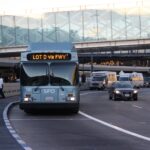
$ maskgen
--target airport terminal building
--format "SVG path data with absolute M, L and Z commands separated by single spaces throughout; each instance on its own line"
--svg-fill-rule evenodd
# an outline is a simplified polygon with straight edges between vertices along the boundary
M 150 39 L 150 8 L 147 4 L 137 0 L 137 1 L 129 7 L 123 4 L 117 4 L 117 3 L 101 5 L 91 6 L 80 6 L 72 8 L 59 8 L 43 9 L 43 13 L 33 10 L 25 10 L 23 14 L 18 14 L 18 15 L 5 12 L 6 11 L 1 11 L 0 16 L 0 47 L 22 46 L 37 42 L 48 42 L 52 43 L 65 42 L 75 43 L 80 42 L 111 41 L 115 40 Z M 143 57 L 141 58 L 145 61 L 140 62 L 138 58 L 133 58 L 127 59 L 123 57 L 120 59 L 113 57 L 113 59 L 106 57 L 107 53 L 100 59 L 96 53 L 92 60 L 102 65 L 130 65 L 132 64 L 142 66 L 150 66 L 150 57 L 147 58 Z M 90 63 L 91 59 L 87 54 L 83 59 L 79 58 L 81 63 Z M 141 52 L 145 51 L 150 54 L 150 49 L 142 49 L 137 51 Z M 5 71 L 6 67 L 2 68 Z M 11 72 L 6 69 L 6 72 Z M 124 53 L 123 49 L 121 53 Z
M 33 42 L 78 42 L 99 41 L 116 40 L 137 39 L 150 38 L 150 30 L 149 32 L 150 24 L 150 10 L 146 3 L 141 2 L 137 0 L 137 3 L 135 3 L 129 7 L 123 4 L 121 5 L 113 3 L 114 4 L 91 6 L 82 6 L 74 8 L 67 8 L 43 9 L 42 13 L 32 10 L 25 10 L 24 14 L 15 15 L 2 11 L 0 17 L 0 47 L 9 46 L 26 45 Z

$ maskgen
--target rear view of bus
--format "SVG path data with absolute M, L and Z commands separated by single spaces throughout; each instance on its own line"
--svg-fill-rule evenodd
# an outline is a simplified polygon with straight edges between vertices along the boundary
M 30 45 L 27 51 L 21 54 L 20 79 L 21 89 L 20 104 L 20 108 L 27 112 L 32 111 L 36 109 L 53 109 L 57 108 L 68 109 L 72 112 L 77 113 L 79 109 L 80 94 L 79 91 L 79 80 L 78 61 L 77 52 L 73 49 L 72 45 L 64 44 L 37 43 Z

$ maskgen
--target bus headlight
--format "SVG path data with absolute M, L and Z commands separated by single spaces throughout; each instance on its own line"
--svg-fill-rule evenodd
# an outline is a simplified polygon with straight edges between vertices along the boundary
M 72 94 L 68 94 L 67 99 L 69 101 L 75 101 L 76 99 L 74 95 Z
M 24 101 L 26 102 L 30 100 L 29 99 L 28 97 L 24 97 Z
M 31 95 L 25 95 L 24 100 L 26 102 L 33 100 L 31 99 Z

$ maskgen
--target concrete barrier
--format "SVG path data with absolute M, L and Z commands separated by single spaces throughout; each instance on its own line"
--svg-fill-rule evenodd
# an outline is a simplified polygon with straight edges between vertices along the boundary
M 84 90 L 89 90 L 89 85 L 86 81 L 85 83 L 81 83 L 80 89 L 81 91 Z
M 18 82 L 16 83 L 4 83 L 4 89 L 3 90 L 6 97 L 15 96 L 20 94 L 20 83 Z M 89 88 L 88 84 L 86 83 L 81 83 L 80 90 L 88 90 Z
M 16 82 L 18 83 L 4 83 L 4 89 L 3 90 L 6 97 L 18 95 L 20 94 L 20 83 Z

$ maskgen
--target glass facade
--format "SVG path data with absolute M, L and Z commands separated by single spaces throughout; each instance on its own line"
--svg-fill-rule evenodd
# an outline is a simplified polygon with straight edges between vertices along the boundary
M 6 15 L 4 14 L 0 16 L 0 47 L 6 46 L 10 46 L 27 45 L 31 42 L 73 42 L 96 41 L 117 40 L 136 39 L 150 38 L 150 9 L 145 7 L 133 7 L 131 8 L 126 8 L 122 9 L 117 8 L 103 9 L 89 9 L 66 11 L 59 11 L 47 12 L 39 15 L 35 17 L 31 16 L 29 13 L 23 16 L 18 16 Z

